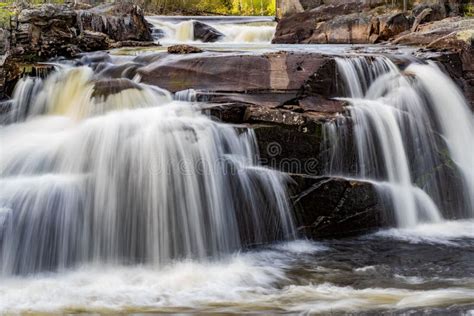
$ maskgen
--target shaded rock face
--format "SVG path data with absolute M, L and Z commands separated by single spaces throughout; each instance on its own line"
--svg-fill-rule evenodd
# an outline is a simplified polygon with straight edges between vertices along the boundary
M 337 238 L 363 234 L 388 226 L 390 220 L 387 216 L 386 209 L 379 199 L 376 191 L 372 184 L 358 181 L 352 181 L 340 178 L 313 177 L 294 175 L 293 191 L 297 192 L 292 196 L 296 209 L 296 219 L 299 232 L 311 238 Z
M 149 26 L 144 17 L 143 11 L 137 6 L 126 4 L 119 4 L 117 5 L 105 5 L 86 10 L 82 10 L 77 12 L 80 30 L 86 30 L 103 33 L 107 35 L 114 41 L 152 41 L 153 39 Z
M 21 73 L 19 64 L 32 64 L 45 61 L 55 57 L 64 57 L 68 58 L 76 56 L 81 52 L 85 52 L 101 50 L 128 45 L 136 46 L 151 43 L 152 38 L 150 29 L 144 18 L 143 13 L 139 7 L 129 4 L 107 5 L 85 10 L 75 10 L 72 6 L 47 4 L 35 7 L 23 9 L 16 19 L 11 32 L 11 44 L 6 53 L 2 57 L 0 68 L 0 98 L 9 93 L 8 84 L 16 82 Z
M 194 29 L 194 40 L 198 40 L 204 42 L 215 42 L 219 40 L 225 36 L 225 35 L 214 28 L 204 23 L 198 21 L 194 21 L 193 23 Z
M 69 57 L 77 55 L 80 51 L 92 51 L 110 48 L 110 44 L 117 41 L 151 41 L 152 37 L 148 26 L 141 11 L 137 6 L 127 5 L 104 6 L 87 10 L 76 11 L 71 7 L 46 4 L 36 8 L 21 11 L 12 35 L 12 48 L 16 57 L 24 61 L 29 59 L 37 61 L 45 60 L 52 57 L 59 56 Z

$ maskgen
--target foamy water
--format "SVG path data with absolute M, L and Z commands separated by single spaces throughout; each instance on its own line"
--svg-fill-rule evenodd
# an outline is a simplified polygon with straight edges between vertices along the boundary
M 452 280 L 453 286 L 446 288 L 423 288 L 423 284 L 429 279 L 418 278 L 416 282 L 409 278 L 394 276 L 406 284 L 406 288 L 377 287 L 363 288 L 332 283 L 329 277 L 326 281 L 324 276 L 343 272 L 339 268 L 309 267 L 312 257 L 322 258 L 332 250 L 330 246 L 307 241 L 295 241 L 248 253 L 237 253 L 217 261 L 180 261 L 161 268 L 150 266 L 84 266 L 74 270 L 24 277 L 12 277 L 3 279 L 0 285 L 0 313 L 49 312 L 172 312 L 200 311 L 205 312 L 251 312 L 255 311 L 278 312 L 306 312 L 319 313 L 345 311 L 350 312 L 431 307 L 442 307 L 474 303 L 474 279 Z M 370 275 L 375 267 L 354 269 L 354 273 Z M 306 279 L 299 278 L 298 274 L 304 275 Z M 416 283 L 418 290 L 412 287 Z
M 237 21 L 239 23 L 231 23 L 214 19 L 207 19 L 204 17 L 194 17 L 198 20 L 205 19 L 204 23 L 220 32 L 224 35 L 217 43 L 238 44 L 269 44 L 274 36 L 276 29 L 276 23 L 265 18 L 248 18 L 248 23 L 243 22 L 247 20 Z M 191 18 L 188 20 L 174 20 L 169 18 L 157 17 L 148 17 L 148 21 L 158 30 L 163 33 L 163 37 L 158 40 L 162 45 L 169 45 L 179 43 L 199 44 L 203 42 L 194 39 L 194 29 L 193 24 L 195 20 Z

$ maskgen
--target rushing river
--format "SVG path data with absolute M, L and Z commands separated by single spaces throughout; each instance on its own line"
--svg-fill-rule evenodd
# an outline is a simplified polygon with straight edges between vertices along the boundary
M 252 54 L 264 51 L 295 50 L 334 54 L 347 91 L 341 97 L 349 103 L 351 118 L 357 123 L 354 136 L 358 145 L 357 170 L 347 171 L 332 163 L 326 173 L 371 181 L 395 208 L 395 227 L 353 239 L 311 241 L 299 239 L 285 187 L 288 178 L 259 164 L 255 135 L 251 129 L 216 122 L 203 114 L 201 106 L 193 100 L 193 91 L 174 93 L 141 83 L 139 76 L 118 82 L 119 93 L 100 98 L 102 78 L 96 68 L 64 62 L 55 65 L 56 71 L 45 79 L 23 78 L 17 85 L 9 114 L 3 115 L 0 130 L 0 314 L 35 313 L 227 313 L 302 314 L 387 313 L 474 314 L 474 282 L 473 157 L 468 148 L 474 136 L 472 114 L 451 80 L 434 65 L 412 64 L 402 71 L 381 54 L 369 64 L 365 58 L 351 54 L 352 46 L 269 46 L 276 24 L 267 18 L 193 18 L 208 23 L 227 36 L 220 42 L 208 45 L 193 41 L 191 22 L 182 18 L 150 17 L 149 21 L 164 32 L 163 44 L 190 43 L 217 50 L 240 50 Z M 415 185 L 416 174 L 437 165 L 438 146 L 444 146 L 462 180 L 455 210 L 444 210 L 445 179 L 441 176 L 423 189 Z M 327 123 L 325 134 L 329 143 L 337 140 L 344 132 L 344 121 Z M 146 51 L 115 50 L 114 64 L 134 60 L 120 54 L 147 55 Z M 345 155 L 342 147 L 328 157 L 340 163 Z M 421 150 L 425 159 L 409 160 Z M 366 54 L 381 48 L 362 47 Z

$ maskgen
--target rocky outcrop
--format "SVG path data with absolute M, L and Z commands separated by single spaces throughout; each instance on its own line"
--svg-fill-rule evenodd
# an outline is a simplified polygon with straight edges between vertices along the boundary
M 129 4 L 105 5 L 94 8 L 77 10 L 73 7 L 68 5 L 58 5 L 47 4 L 39 6 L 22 9 L 14 21 L 8 43 L 10 44 L 8 50 L 2 56 L 2 64 L 0 68 L 0 99 L 11 90 L 7 86 L 16 81 L 21 72 L 22 64 L 33 64 L 57 57 L 73 57 L 82 52 L 94 51 L 117 47 L 153 44 L 150 29 L 144 18 L 143 13 L 139 7 Z M 4 39 L 5 32 L 1 31 L 0 37 Z
M 403 13 L 395 8 L 390 8 L 380 1 L 360 1 L 356 0 L 346 1 L 332 0 L 334 1 L 324 1 L 324 4 L 314 4 L 315 8 L 293 14 L 283 18 L 279 22 L 273 43 L 295 44 L 300 43 L 327 44 L 374 43 L 393 40 L 400 34 L 405 35 L 411 30 L 411 34 L 415 34 L 424 24 L 459 15 L 461 11 L 461 2 L 456 0 L 450 1 L 433 1 L 433 3 L 423 3 L 414 7 L 412 11 Z
M 382 204 L 373 185 L 365 182 L 349 180 L 341 178 L 313 177 L 295 175 L 291 177 L 294 181 L 293 190 L 297 192 L 292 197 L 296 210 L 296 220 L 299 232 L 310 238 L 337 238 L 365 234 L 389 225 L 391 219 L 387 217 L 387 211 Z
M 220 32 L 214 28 L 204 23 L 198 21 L 194 21 L 193 23 L 194 33 L 194 40 L 196 40 L 204 42 L 215 42 L 219 40 L 224 37 L 224 34 Z
M 152 37 L 148 26 L 139 7 L 130 5 L 108 5 L 86 10 L 76 10 L 72 7 L 65 5 L 53 5 L 48 4 L 37 7 L 22 10 L 18 16 L 12 35 L 12 53 L 17 59 L 42 61 L 55 56 L 69 57 L 77 55 L 80 51 L 92 51 L 110 48 L 112 44 L 122 41 L 151 41 Z
M 321 44 L 328 44 L 371 43 L 389 39 L 396 35 L 409 29 L 411 25 L 407 18 L 399 12 L 382 15 L 369 10 L 374 6 L 369 3 L 356 1 L 344 1 L 338 2 L 336 1 L 332 4 L 322 5 L 314 9 L 300 13 L 294 14 L 283 19 L 279 22 L 273 43 L 277 43 L 294 44 L 298 43 Z
M 144 17 L 144 14 L 140 7 L 133 5 L 122 3 L 115 5 L 103 5 L 90 9 L 77 11 L 77 18 L 79 29 L 82 31 L 86 30 L 96 32 L 105 33 L 112 41 L 140 41 L 144 42 L 153 40 L 150 28 Z

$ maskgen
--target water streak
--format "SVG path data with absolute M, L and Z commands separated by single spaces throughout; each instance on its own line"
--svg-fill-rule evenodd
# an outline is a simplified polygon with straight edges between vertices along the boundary
M 473 118 L 462 95 L 452 81 L 433 64 L 411 64 L 403 72 L 387 58 L 379 57 L 359 57 L 355 58 L 337 58 L 337 64 L 345 85 L 350 119 L 340 119 L 326 125 L 325 135 L 329 153 L 328 173 L 355 177 L 371 181 L 375 184 L 382 194 L 390 196 L 390 203 L 394 206 L 397 224 L 401 227 L 409 227 L 425 222 L 439 222 L 445 216 L 454 218 L 474 217 L 472 198 L 474 193 L 472 166 L 474 159 L 472 151 L 466 150 L 474 136 Z M 353 146 L 341 145 L 341 138 L 347 142 L 347 135 L 353 134 Z M 453 185 L 451 189 L 446 190 L 445 186 Z M 355 159 L 356 163 L 354 168 L 351 159 Z
M 46 270 L 64 269 L 81 263 L 96 262 L 120 264 L 141 263 L 165 264 L 179 258 L 215 258 L 246 246 L 292 237 L 294 232 L 284 178 L 281 174 L 258 166 L 254 134 L 250 130 L 238 129 L 212 121 L 190 103 L 173 101 L 168 93 L 156 88 L 127 81 L 104 85 L 85 67 L 62 70 L 44 81 L 25 79 L 19 84 L 16 113 L 23 113 L 23 108 L 35 109 L 15 122 L 0 128 L 0 141 L 2 148 L 0 159 L 1 190 L 0 195 L 0 273 L 7 275 L 14 273 L 26 274 Z

